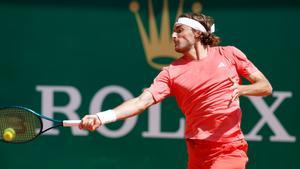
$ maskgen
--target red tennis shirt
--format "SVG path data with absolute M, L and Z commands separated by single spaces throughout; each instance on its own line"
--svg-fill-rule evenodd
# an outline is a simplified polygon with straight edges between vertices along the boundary
M 174 61 L 168 66 L 163 68 L 154 80 L 150 87 L 144 90 L 151 93 L 156 103 L 161 101 L 168 96 L 175 96 L 177 103 L 184 114 L 186 118 L 185 137 L 191 139 L 196 139 L 220 142 L 226 142 L 238 140 L 244 138 L 243 134 L 240 127 L 241 119 L 241 112 L 238 100 L 228 106 L 234 91 L 230 88 L 233 84 L 229 78 L 236 79 L 241 83 L 240 76 L 248 78 L 250 74 L 254 73 L 257 69 L 240 50 L 232 46 L 223 47 L 219 46 L 217 47 L 208 47 L 208 56 L 200 60 L 194 60 L 184 56 Z

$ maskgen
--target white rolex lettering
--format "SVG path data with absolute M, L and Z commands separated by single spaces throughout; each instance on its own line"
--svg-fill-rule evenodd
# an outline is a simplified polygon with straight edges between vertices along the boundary
M 262 136 L 258 135 L 258 133 L 265 124 L 269 124 L 268 125 L 275 135 L 270 138 L 271 141 L 284 142 L 294 142 L 296 141 L 296 137 L 289 135 L 283 126 L 279 121 L 274 114 L 275 111 L 285 99 L 293 97 L 291 92 L 275 92 L 274 91 L 273 96 L 277 98 L 273 104 L 269 107 L 265 102 L 262 97 L 249 97 L 250 100 L 256 108 L 262 117 L 257 123 L 251 131 L 246 135 L 245 135 L 247 140 L 252 141 L 260 141 L 262 140 Z
M 54 117 L 54 113 L 61 113 L 68 117 L 68 118 L 72 120 L 77 120 L 81 118 L 76 114 L 76 111 L 79 107 L 81 103 L 81 96 L 78 90 L 75 88 L 71 86 L 38 86 L 37 85 L 36 90 L 41 92 L 41 101 L 42 99 L 41 107 L 42 111 L 41 109 L 42 114 L 48 117 L 52 118 Z M 69 96 L 70 100 L 68 104 L 64 106 L 55 106 L 54 103 L 54 93 L 60 93 L 58 92 L 67 94 Z M 88 134 L 88 132 L 83 130 L 79 130 L 78 127 L 72 127 L 71 130 L 73 134 L 73 135 L 84 136 Z M 56 129 L 52 129 L 45 133 L 45 134 L 50 135 L 58 135 L 60 130 Z M 43 120 L 44 127 L 47 128 L 53 126 L 53 122 L 48 120 Z
M 148 110 L 148 131 L 143 132 L 142 135 L 143 137 L 154 138 L 183 138 L 184 136 L 184 118 L 181 118 L 179 122 L 179 129 L 175 132 L 162 132 L 161 129 L 161 122 L 162 124 L 161 117 L 161 103 L 158 103 L 158 104 L 151 106 Z

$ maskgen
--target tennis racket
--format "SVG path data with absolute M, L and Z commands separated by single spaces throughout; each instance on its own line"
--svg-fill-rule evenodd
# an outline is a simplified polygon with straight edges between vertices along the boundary
M 25 143 L 33 140 L 39 136 L 43 133 L 48 131 L 51 129 L 63 126 L 64 127 L 79 126 L 81 120 L 64 120 L 62 121 L 50 118 L 37 113 L 34 111 L 28 108 L 19 106 L 13 106 L 9 107 L 4 107 L 0 108 L 0 140 L 9 143 Z M 14 139 L 7 141 L 4 137 L 4 131 L 9 128 L 15 131 Z M 46 129 L 43 129 L 43 123 L 42 119 L 45 119 L 54 122 L 53 126 Z

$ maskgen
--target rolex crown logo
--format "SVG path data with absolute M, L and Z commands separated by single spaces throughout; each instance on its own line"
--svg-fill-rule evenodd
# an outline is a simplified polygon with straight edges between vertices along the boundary
M 136 20 L 141 39 L 144 49 L 147 61 L 153 68 L 158 69 L 162 68 L 164 66 L 168 65 L 168 63 L 160 63 L 159 61 L 165 62 L 179 58 L 181 55 L 174 50 L 174 46 L 171 35 L 171 31 L 173 27 L 170 26 L 170 20 L 168 6 L 168 0 L 163 0 L 161 24 L 160 33 L 156 24 L 157 23 L 154 12 L 152 0 L 148 0 L 148 9 L 149 15 L 148 13 L 149 29 L 149 37 L 143 24 L 141 17 L 138 12 L 140 7 L 139 3 L 135 0 L 130 3 L 129 8 L 134 15 Z M 200 2 L 195 2 L 192 6 L 192 11 L 196 13 L 200 13 L 202 9 L 202 6 Z M 177 10 L 177 14 L 176 18 L 183 13 L 183 0 L 179 0 L 179 5 Z

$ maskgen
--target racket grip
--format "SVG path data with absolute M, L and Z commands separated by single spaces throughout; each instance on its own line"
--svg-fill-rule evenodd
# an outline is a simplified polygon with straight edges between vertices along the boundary
M 79 126 L 79 125 L 81 122 L 81 120 L 64 120 L 63 122 L 63 126 L 66 127 Z

